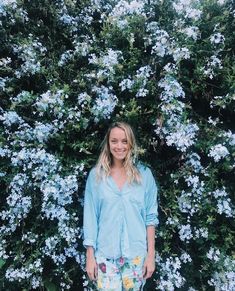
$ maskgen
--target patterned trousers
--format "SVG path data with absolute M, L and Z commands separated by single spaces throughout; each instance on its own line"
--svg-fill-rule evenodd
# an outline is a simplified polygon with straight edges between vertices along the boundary
M 96 282 L 96 287 L 99 291 L 103 290 L 110 291 L 121 291 L 125 290 L 134 291 L 138 291 L 142 290 L 146 280 L 144 278 L 143 280 L 142 269 L 144 261 L 144 257 L 136 256 L 135 258 L 129 259 L 121 257 L 117 259 L 108 259 L 101 257 L 96 258 L 98 266 L 98 278 Z

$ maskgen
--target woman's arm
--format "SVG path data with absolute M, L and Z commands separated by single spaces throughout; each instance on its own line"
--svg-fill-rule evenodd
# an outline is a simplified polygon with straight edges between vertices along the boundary
M 98 226 L 97 228 L 98 206 L 97 198 L 94 194 L 93 185 L 92 173 L 91 171 L 88 177 L 86 185 L 85 194 L 83 220 L 84 239 L 83 244 L 86 248 L 86 271 L 88 275 L 91 280 L 96 280 L 97 278 L 97 274 L 98 270 L 97 265 L 95 258 L 96 240 L 97 236 L 97 232 Z
M 98 267 L 95 259 L 94 252 L 94 248 L 91 246 L 87 246 L 86 255 L 86 271 L 88 275 L 88 277 L 92 280 L 97 280 L 98 271 Z
M 148 255 L 153 256 L 155 259 L 155 227 L 154 225 L 151 225 L 147 226 L 147 245 Z
M 148 225 L 146 231 L 147 229 L 147 253 L 143 267 L 143 275 L 144 279 L 147 279 L 151 277 L 155 269 L 155 226 L 153 225 Z

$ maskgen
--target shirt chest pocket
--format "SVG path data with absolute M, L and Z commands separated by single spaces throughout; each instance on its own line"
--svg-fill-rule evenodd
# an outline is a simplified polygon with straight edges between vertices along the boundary
M 138 209 L 142 210 L 142 208 L 143 210 L 145 206 L 144 199 L 144 189 L 141 188 L 143 187 L 138 187 L 137 189 L 133 189 L 129 195 L 128 199 L 130 204 L 133 206 L 138 207 Z

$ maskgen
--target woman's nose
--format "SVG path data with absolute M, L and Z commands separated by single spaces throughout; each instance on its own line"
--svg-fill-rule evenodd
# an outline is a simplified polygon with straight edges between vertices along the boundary
M 120 142 L 118 142 L 117 145 L 118 148 L 121 148 L 122 147 L 122 143 Z

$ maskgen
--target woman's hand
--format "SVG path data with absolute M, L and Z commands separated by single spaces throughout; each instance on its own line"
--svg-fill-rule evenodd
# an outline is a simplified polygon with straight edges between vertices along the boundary
M 143 278 L 146 279 L 147 279 L 151 277 L 155 269 L 155 257 L 156 256 L 152 255 L 147 254 L 147 255 L 144 262 L 143 269 Z
M 97 280 L 98 274 L 98 266 L 95 259 L 94 252 L 92 247 L 88 247 L 87 249 L 86 258 L 86 271 L 90 280 Z

